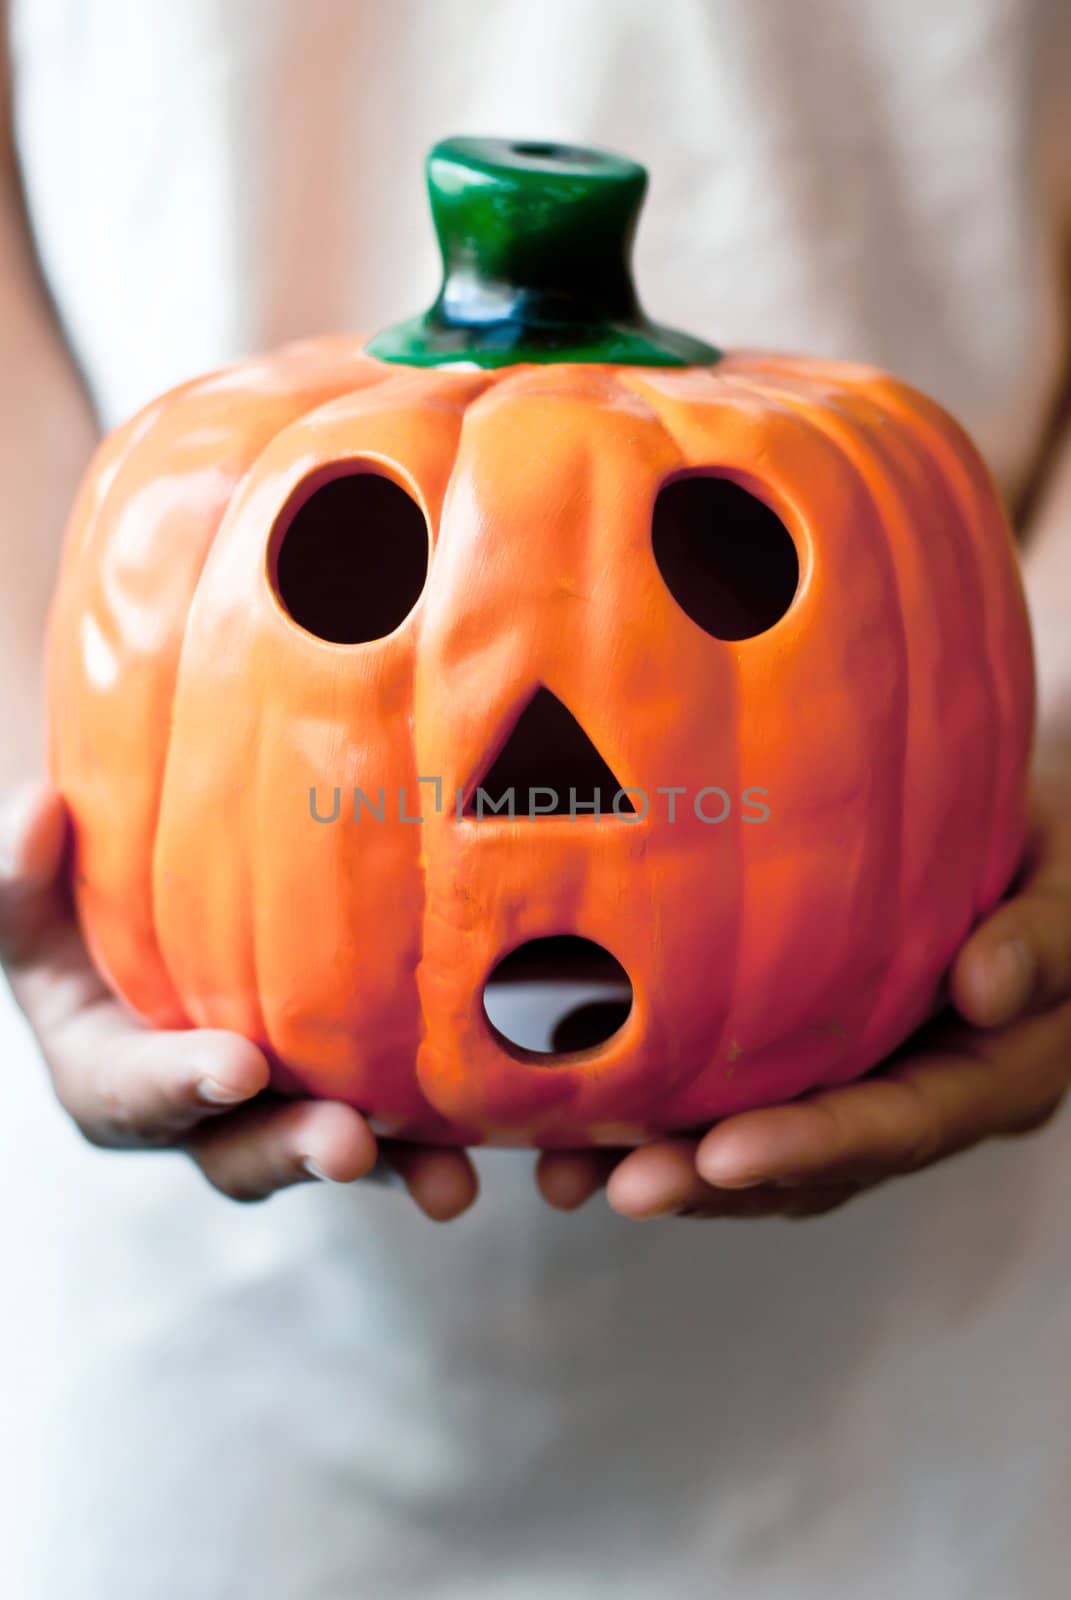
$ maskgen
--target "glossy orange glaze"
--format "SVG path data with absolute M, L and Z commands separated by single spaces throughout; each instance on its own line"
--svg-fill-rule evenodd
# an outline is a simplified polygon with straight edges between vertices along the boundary
M 321 339 L 209 376 L 160 399 L 103 444 L 72 518 L 49 641 L 53 772 L 74 816 L 76 901 L 95 960 L 128 1004 L 157 1025 L 233 1027 L 267 1048 L 283 1088 L 349 1099 L 392 1134 L 540 1145 L 636 1140 L 855 1076 L 881 1058 L 932 1011 L 946 964 L 972 924 L 1003 892 L 1022 852 L 1033 690 L 1029 633 L 1009 528 L 983 464 L 960 428 L 922 395 L 870 368 L 738 352 L 709 370 L 547 365 L 484 371 L 400 368 L 368 358 L 354 339 Z M 328 464 L 365 461 L 408 488 L 426 512 L 434 552 L 422 597 L 400 628 L 374 643 L 341 646 L 315 639 L 288 619 L 269 581 L 272 530 L 301 484 Z M 775 509 L 798 545 L 802 582 L 786 616 L 755 639 L 720 642 L 691 622 L 670 595 L 651 552 L 652 505 L 670 474 L 706 466 L 736 479 Z M 691 812 L 630 822 L 457 820 L 449 797 L 483 773 L 520 709 L 542 684 L 574 713 L 624 784 L 767 789 L 771 821 L 704 826 Z M 604 1046 L 549 1065 L 502 1046 L 482 1013 L 482 983 L 501 956 L 524 939 L 575 932 L 608 947 L 628 971 L 636 996 L 629 1020 Z M 440 774 L 447 803 L 423 822 L 320 827 L 308 818 L 309 785 L 395 789 Z

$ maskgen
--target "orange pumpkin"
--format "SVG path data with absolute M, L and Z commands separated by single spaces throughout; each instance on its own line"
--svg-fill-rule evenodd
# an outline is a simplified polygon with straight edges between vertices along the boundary
M 950 956 L 1007 885 L 1022 851 L 1032 706 L 1031 648 L 1011 536 L 985 467 L 959 426 L 920 393 L 868 366 L 711 350 L 649 324 L 617 279 L 644 186 L 642 169 L 598 152 L 453 140 L 432 152 L 431 175 L 447 266 L 444 293 L 427 317 L 372 344 L 349 336 L 308 341 L 186 384 L 152 404 L 103 443 L 72 515 L 50 635 L 51 764 L 74 817 L 76 899 L 93 958 L 121 996 L 155 1025 L 234 1028 L 265 1046 L 282 1089 L 350 1100 L 396 1136 L 548 1146 L 638 1140 L 863 1073 L 932 1012 Z M 627 974 L 632 1009 L 605 1040 L 542 1052 L 510 1042 L 486 1014 L 484 984 L 511 952 L 575 953 L 586 939 Z M 550 815 L 489 809 L 525 784 L 564 791 Z

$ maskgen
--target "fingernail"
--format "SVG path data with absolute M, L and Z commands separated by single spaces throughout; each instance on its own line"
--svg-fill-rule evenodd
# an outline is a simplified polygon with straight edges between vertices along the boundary
M 1034 954 L 1023 939 L 1011 939 L 999 945 L 990 962 L 990 981 L 996 996 L 1003 1002 L 1005 1007 L 1014 1006 L 1018 1008 L 1026 1002 L 1034 986 L 1037 970 Z
M 0 805 L 0 879 L 22 879 L 28 870 L 25 858 L 27 843 L 27 830 L 32 818 L 41 804 L 42 794 L 41 784 L 34 782 L 25 782 L 7 794 Z
M 648 1205 L 640 1211 L 631 1213 L 632 1221 L 654 1220 L 678 1214 L 685 1202 L 679 1198 L 668 1198 Z
M 730 1167 L 722 1171 L 708 1165 L 701 1168 L 701 1175 L 705 1181 L 718 1188 L 730 1190 L 740 1190 L 758 1187 L 770 1180 L 766 1174 L 735 1171 Z
M 245 1089 L 238 1089 L 220 1082 L 207 1075 L 198 1082 L 196 1093 L 201 1101 L 215 1106 L 234 1105 L 251 1098 Z
M 346 1185 L 354 1181 L 378 1183 L 390 1187 L 405 1188 L 404 1179 L 380 1156 L 372 1167 L 357 1180 L 333 1178 L 313 1157 L 304 1157 L 301 1162 L 301 1168 L 316 1180 L 337 1185 Z
M 304 1157 L 301 1162 L 302 1169 L 311 1177 L 317 1181 L 338 1186 L 345 1186 L 353 1180 L 332 1177 L 313 1157 Z
M 652 1196 L 645 1192 L 630 1195 L 625 1185 L 623 1195 L 620 1191 L 621 1186 L 607 1190 L 611 1208 L 631 1221 L 656 1220 L 676 1213 L 685 1201 L 680 1195 L 667 1194 Z
M 35 792 L 34 786 L 23 783 L 4 792 L 0 799 L 0 863 L 7 868 L 14 864 L 17 852 L 16 846 L 25 828 L 25 823 L 31 809 Z
M 640 1210 L 630 1209 L 619 1202 L 611 1200 L 610 1205 L 612 1210 L 629 1222 L 640 1222 L 657 1220 L 673 1214 L 676 1208 L 674 1204 L 662 1207 L 648 1207 Z

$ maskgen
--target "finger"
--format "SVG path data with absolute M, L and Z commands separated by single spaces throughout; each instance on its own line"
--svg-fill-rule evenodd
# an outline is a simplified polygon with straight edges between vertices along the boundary
M 980 1028 L 1002 1027 L 1021 1016 L 1041 1010 L 1071 996 L 1071 885 L 1043 871 L 1021 894 L 1000 907 L 969 938 L 955 959 L 950 978 L 952 1001 L 965 1020 Z
M 864 1177 L 886 1172 L 914 1171 L 983 1133 L 983 1110 L 992 1092 L 985 1064 L 972 1058 L 934 1058 L 927 1073 L 905 1072 L 901 1077 L 891 1073 L 857 1087 L 857 1094 L 831 1092 L 800 1108 L 813 1121 L 800 1147 L 801 1160 L 791 1160 L 788 1147 L 774 1174 L 807 1178 L 836 1172 Z
M 692 1206 L 718 1203 L 720 1196 L 701 1177 L 695 1166 L 696 1142 L 689 1139 L 665 1139 L 650 1143 L 626 1154 L 614 1168 L 607 1181 L 607 1200 L 611 1207 L 622 1215 L 638 1220 L 664 1215 Z
M 59 1100 L 92 1143 L 115 1148 L 152 1148 L 172 1144 L 204 1119 L 231 1110 L 257 1096 L 267 1086 L 271 1071 L 260 1049 L 232 1032 L 209 1030 L 157 1032 L 140 1025 L 114 1000 L 104 1000 L 73 1016 L 67 1023 L 43 1036 L 43 1047 Z
M 55 908 L 55 883 L 61 868 L 68 830 L 67 812 L 59 795 L 45 784 L 29 784 L 6 796 L 0 807 L 0 953 L 5 961 L 23 960 L 45 917 L 51 916 Z
M 228 1198 L 245 1202 L 262 1201 L 283 1188 L 314 1180 L 351 1183 L 370 1173 L 378 1157 L 375 1137 L 364 1118 L 353 1108 L 342 1103 L 264 1099 L 217 1121 L 200 1124 L 184 1145 L 210 1183 Z
M 695 1161 L 705 1180 L 719 1188 L 744 1191 L 773 1180 L 816 1178 L 835 1173 L 861 1176 L 882 1171 L 915 1169 L 936 1156 L 942 1128 L 924 1095 L 909 1082 L 883 1079 L 823 1093 L 791 1105 L 737 1115 L 720 1124 L 702 1139 Z
M 400 1141 L 381 1141 L 383 1157 L 400 1176 L 415 1203 L 433 1221 L 453 1220 L 471 1207 L 478 1195 L 479 1181 L 473 1162 L 465 1150 L 453 1147 L 410 1144 Z
M 542 1198 L 555 1209 L 572 1212 L 580 1207 L 605 1185 L 610 1174 L 622 1158 L 621 1150 L 581 1149 L 577 1150 L 549 1150 L 541 1152 L 536 1161 L 535 1180 Z
M 1014 1131 L 1043 1115 L 1063 1094 L 1071 1062 L 1071 1007 L 1020 1023 L 1006 1034 L 972 1035 L 965 1028 L 949 1034 L 946 1048 L 910 1055 L 881 1075 L 785 1106 L 735 1115 L 715 1127 L 701 1140 L 696 1157 L 697 1169 L 711 1185 L 732 1189 L 747 1188 L 773 1179 L 821 1177 L 865 1181 L 898 1172 L 912 1171 L 991 1136 Z
M 607 1185 L 607 1198 L 614 1211 L 635 1221 L 671 1216 L 707 1220 L 724 1219 L 799 1218 L 820 1215 L 842 1205 L 858 1191 L 860 1186 L 849 1182 L 779 1185 L 772 1183 L 734 1192 L 708 1184 L 695 1168 L 696 1144 L 689 1140 L 662 1140 L 625 1155 L 615 1169 Z

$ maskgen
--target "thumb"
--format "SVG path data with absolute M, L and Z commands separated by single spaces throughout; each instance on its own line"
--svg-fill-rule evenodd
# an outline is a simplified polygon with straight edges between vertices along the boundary
M 950 987 L 952 1001 L 966 1022 L 980 1028 L 1004 1027 L 1023 1016 L 1044 1010 L 1071 997 L 1071 839 L 1065 835 L 1036 862 L 1031 875 L 1012 898 L 1002 903 L 969 937 L 953 963 Z
M 54 886 L 61 867 L 68 833 L 68 813 L 60 795 L 44 781 L 21 786 L 0 799 L 0 955 L 18 954 L 14 947 L 23 943 L 28 932 L 39 924 L 43 914 L 54 912 Z

